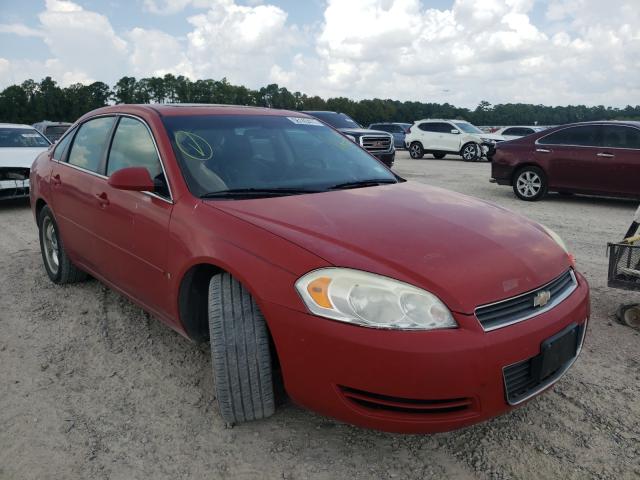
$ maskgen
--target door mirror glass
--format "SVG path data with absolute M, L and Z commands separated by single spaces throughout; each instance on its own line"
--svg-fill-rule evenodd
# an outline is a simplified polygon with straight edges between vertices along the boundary
M 155 188 L 155 185 L 147 169 L 143 167 L 129 167 L 118 170 L 111 174 L 108 180 L 108 184 L 112 187 L 120 190 L 137 191 L 144 191 L 153 192 Z
M 460 133 L 458 129 L 451 129 L 450 133 L 453 134 L 458 134 Z

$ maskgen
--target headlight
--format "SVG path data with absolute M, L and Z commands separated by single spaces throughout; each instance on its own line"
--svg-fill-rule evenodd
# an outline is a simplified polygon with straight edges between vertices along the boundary
M 351 135 L 348 134 L 344 134 L 345 138 L 346 137 L 350 140 L 355 143 L 358 143 L 355 137 Z
M 481 138 L 481 141 L 485 143 L 493 144 L 496 143 L 496 140 L 487 138 Z
M 340 268 L 325 268 L 308 273 L 298 280 L 295 286 L 309 310 L 316 315 L 348 323 L 375 328 L 406 330 L 425 330 L 455 328 L 457 324 L 448 308 L 433 294 L 408 284 L 382 276 L 356 270 Z
M 560 236 L 555 232 L 549 228 L 543 225 L 541 225 L 541 226 L 550 237 L 568 254 L 570 254 L 569 250 L 566 244 Z

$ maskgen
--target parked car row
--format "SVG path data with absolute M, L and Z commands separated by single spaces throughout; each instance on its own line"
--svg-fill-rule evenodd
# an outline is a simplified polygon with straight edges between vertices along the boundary
M 640 198 L 640 122 L 609 121 L 605 122 L 588 122 L 559 126 L 521 138 L 498 144 L 492 159 L 491 180 L 497 184 L 512 186 L 515 196 L 526 201 L 536 201 L 544 197 L 547 192 L 576 193 L 621 197 Z

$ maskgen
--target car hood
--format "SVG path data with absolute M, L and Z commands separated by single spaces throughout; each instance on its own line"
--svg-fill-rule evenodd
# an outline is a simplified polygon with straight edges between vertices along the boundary
M 354 135 L 359 136 L 367 134 L 382 135 L 388 136 L 392 136 L 390 133 L 382 131 L 366 129 L 350 128 L 340 128 L 339 131 L 346 134 Z
M 485 133 L 481 134 L 473 134 L 476 136 L 480 138 L 485 138 L 494 140 L 498 141 L 502 141 L 506 140 L 506 137 L 502 135 L 489 133 Z
M 41 152 L 46 151 L 48 147 L 2 147 L 0 150 L 0 167 L 11 167 L 30 168 L 35 159 Z
M 568 255 L 534 222 L 499 207 L 463 195 L 417 183 L 408 182 L 398 184 L 305 195 L 249 200 L 205 202 L 210 205 L 278 235 L 302 247 L 333 265 L 358 269 L 384 275 L 421 287 L 434 293 L 454 311 L 469 314 L 478 306 L 514 296 L 541 286 L 563 273 L 570 267 Z

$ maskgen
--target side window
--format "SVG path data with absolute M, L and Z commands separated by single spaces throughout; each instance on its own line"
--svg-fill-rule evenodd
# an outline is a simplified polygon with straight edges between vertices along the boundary
M 58 142 L 54 149 L 53 155 L 53 159 L 58 161 L 62 161 L 66 150 L 72 139 L 75 132 L 70 132 L 65 138 Z
M 122 117 L 119 122 L 112 142 L 107 165 L 107 177 L 118 170 L 130 167 L 145 167 L 158 186 L 156 192 L 164 196 L 169 196 L 161 164 L 151 136 L 147 128 L 141 121 L 127 117 Z
M 518 135 L 517 130 L 518 129 L 513 128 L 509 128 L 505 130 L 504 130 L 502 134 L 505 135 Z
M 436 132 L 435 126 L 438 124 L 432 123 L 421 123 L 418 127 L 420 130 L 428 132 Z
M 68 159 L 68 163 L 95 172 L 99 172 L 100 164 L 109 136 L 115 120 L 115 117 L 101 117 L 88 121 L 81 125 L 74 139 Z
M 437 126 L 437 131 L 441 133 L 451 134 L 454 129 L 458 130 L 460 133 L 461 129 L 456 126 L 448 123 L 438 123 Z
M 601 142 L 601 127 L 594 125 L 587 125 L 583 126 L 571 127 L 560 130 L 540 139 L 538 143 L 545 145 L 596 146 L 600 146 Z
M 635 128 L 623 126 L 611 125 L 603 126 L 603 146 L 611 148 L 640 149 L 640 130 Z

